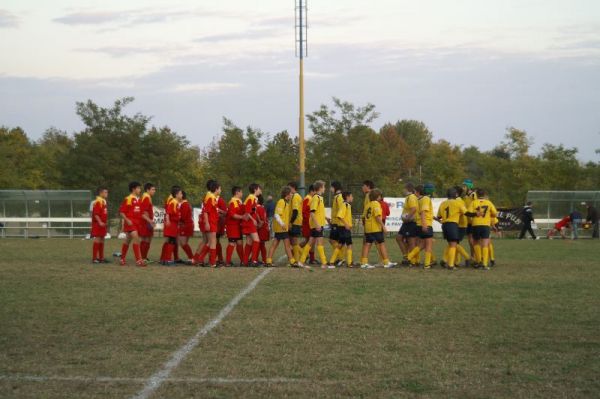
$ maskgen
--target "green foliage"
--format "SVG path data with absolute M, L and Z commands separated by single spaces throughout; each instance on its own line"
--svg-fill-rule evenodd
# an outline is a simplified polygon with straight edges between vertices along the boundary
M 41 187 L 43 183 L 41 169 L 37 162 L 35 155 L 35 145 L 28 138 L 23 130 L 19 127 L 10 129 L 2 126 L 0 129 L 0 158 L 2 161 L 2 166 L 0 169 L 0 188 L 5 189 L 36 189 Z

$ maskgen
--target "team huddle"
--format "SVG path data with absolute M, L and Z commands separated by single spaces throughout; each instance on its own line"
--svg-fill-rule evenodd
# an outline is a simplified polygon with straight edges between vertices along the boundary
M 298 186 L 294 181 L 282 188 L 274 209 L 272 220 L 267 217 L 261 186 L 255 183 L 250 184 L 245 198 L 241 187 L 233 186 L 228 204 L 223 198 L 221 185 L 215 180 L 208 180 L 198 220 L 194 220 L 193 209 L 181 187 L 174 185 L 164 204 L 165 211 L 163 234 L 164 238 L 159 263 L 166 266 L 182 263 L 198 266 L 235 266 L 232 254 L 237 253 L 240 266 L 273 266 L 273 255 L 282 242 L 290 267 L 311 269 L 311 265 L 320 264 L 322 268 L 351 267 L 370 269 L 377 267 L 369 262 L 369 251 L 374 244 L 384 268 L 393 268 L 398 264 L 390 261 L 385 243 L 386 228 L 385 222 L 389 209 L 380 190 L 369 180 L 363 181 L 362 190 L 365 196 L 360 221 L 365 230 L 360 262 L 354 263 L 352 247 L 353 215 L 353 193 L 344 190 L 339 182 L 333 181 L 330 188 L 333 198 L 330 217 L 326 216 L 323 196 L 326 189 L 325 182 L 319 180 L 309 186 L 304 199 L 298 192 Z M 409 266 L 422 266 L 427 270 L 437 263 L 433 254 L 433 219 L 442 223 L 443 237 L 448 242 L 441 265 L 453 270 L 464 260 L 464 265 L 487 268 L 494 263 L 493 247 L 490 241 L 490 229 L 497 224 L 497 211 L 482 189 L 474 190 L 472 181 L 466 178 L 462 185 L 448 189 L 447 197 L 434 216 L 431 198 L 435 189 L 431 184 L 414 186 L 410 183 L 405 185 L 406 197 L 402 213 L 402 225 L 396 240 L 403 254 L 402 264 Z M 118 258 L 121 265 L 126 265 L 126 256 L 131 245 L 137 266 L 144 267 L 149 263 L 148 255 L 154 235 L 155 226 L 153 200 L 157 188 L 151 183 L 130 182 L 129 187 L 130 194 L 120 204 L 121 229 L 124 239 Z M 93 263 L 108 263 L 104 255 L 104 238 L 107 233 L 107 188 L 100 187 L 92 207 Z M 203 236 L 194 252 L 189 242 L 193 235 L 196 222 Z M 324 243 L 327 226 L 330 232 L 328 239 L 332 249 L 330 259 L 326 257 Z M 469 241 L 470 253 L 459 244 L 466 236 Z M 221 242 L 224 236 L 228 241 L 224 258 Z M 180 247 L 187 257 L 184 261 L 179 256 Z M 423 264 L 420 254 L 424 253 Z

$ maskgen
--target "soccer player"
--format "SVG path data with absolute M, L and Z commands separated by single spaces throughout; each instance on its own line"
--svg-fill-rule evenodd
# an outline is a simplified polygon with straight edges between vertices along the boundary
M 496 217 L 497 211 L 493 203 L 487 199 L 485 191 L 479 188 L 476 193 L 477 199 L 472 201 L 469 208 L 469 212 L 477 214 L 472 219 L 472 228 L 474 243 L 474 247 L 476 254 L 476 259 L 481 259 L 481 262 L 475 267 L 482 267 L 486 270 L 489 270 L 489 244 L 491 219 Z
M 302 249 L 306 246 L 309 241 L 311 236 L 310 221 L 310 204 L 315 193 L 314 185 L 312 183 L 308 188 L 308 193 L 304 198 L 302 202 L 302 235 L 304 239 L 300 246 Z M 309 264 L 316 264 L 314 252 L 311 247 L 311 249 L 309 252 Z M 295 259 L 299 259 L 299 257 Z M 300 254 L 301 257 L 301 251 Z
M 457 245 L 460 240 L 459 223 L 460 217 L 468 214 L 467 209 L 462 201 L 457 199 L 458 193 L 454 187 L 447 190 L 447 199 L 440 204 L 437 215 L 436 220 L 442 223 L 442 229 L 444 238 L 447 242 L 448 246 L 445 251 L 446 266 L 451 270 L 455 270 L 456 249 Z
M 363 194 L 365 195 L 364 199 L 362 217 L 362 222 L 364 226 L 365 221 L 365 217 L 369 202 L 370 202 L 369 196 L 369 192 L 375 188 L 375 183 L 369 180 L 365 180 L 363 183 L 362 188 Z
M 165 238 L 164 251 L 161 257 L 160 264 L 166 266 L 171 266 L 175 264 L 173 257 L 175 249 L 178 245 L 179 225 L 181 218 L 180 209 L 180 205 L 183 199 L 183 192 L 181 188 L 177 186 L 172 188 L 171 194 L 172 198 L 169 202 L 165 210 L 165 217 L 163 234 Z
M 291 267 L 299 267 L 293 254 L 289 239 L 290 219 L 291 214 L 290 210 L 291 206 L 290 202 L 293 196 L 291 188 L 289 185 L 282 189 L 281 193 L 281 197 L 276 204 L 274 215 L 273 229 L 274 233 L 274 240 L 270 247 L 266 263 L 267 267 L 273 267 L 273 262 L 272 258 L 280 242 L 283 241 L 285 251 Z
M 229 203 L 226 218 L 226 230 L 228 241 L 228 246 L 226 252 L 226 266 L 234 266 L 232 262 L 232 257 L 234 249 L 235 249 L 241 262 L 243 262 L 244 256 L 244 252 L 242 235 L 241 224 L 244 214 L 244 208 L 241 200 L 243 196 L 242 188 L 238 186 L 234 186 L 232 189 L 232 197 Z
M 408 258 L 412 265 L 414 266 L 418 264 L 419 254 L 421 251 L 425 251 L 425 256 L 424 269 L 430 269 L 434 264 L 432 259 L 433 235 L 433 230 L 432 226 L 433 220 L 433 209 L 432 202 L 430 197 L 433 193 L 435 189 L 432 183 L 427 183 L 424 185 L 420 185 L 415 188 L 415 191 L 418 198 L 418 215 L 416 219 L 420 241 L 419 246 L 416 247 L 409 253 Z
M 140 236 L 141 241 L 140 245 L 142 258 L 148 263 L 148 255 L 154 233 L 155 222 L 154 221 L 154 211 L 152 199 L 156 192 L 155 186 L 151 183 L 146 183 L 144 186 L 144 192 L 142 195 L 140 203 L 142 213 L 140 227 L 138 232 Z
M 120 263 L 122 266 L 126 266 L 126 255 L 130 244 L 133 243 L 133 250 L 136 261 L 136 265 L 140 267 L 145 267 L 146 265 L 145 261 L 141 258 L 140 241 L 138 231 L 141 218 L 141 209 L 139 200 L 139 196 L 141 192 L 141 183 L 134 181 L 129 183 L 129 189 L 130 193 L 123 201 L 120 206 L 119 211 L 120 215 L 124 222 L 123 225 L 123 232 L 127 235 L 122 245 Z
M 326 223 L 324 202 L 322 196 L 325 190 L 325 182 L 320 180 L 319 180 L 314 183 L 314 188 L 315 192 L 311 200 L 310 207 L 310 215 L 309 222 L 311 230 L 311 236 L 308 242 L 303 249 L 299 265 L 303 266 L 309 254 L 310 250 L 315 244 L 321 261 L 322 268 L 328 268 L 326 255 L 325 254 L 323 244 L 323 230 Z M 335 268 L 335 266 L 331 267 L 330 268 Z
M 257 199 L 257 196 L 261 194 L 262 192 L 260 185 L 256 183 L 251 183 L 249 186 L 249 193 L 244 202 L 244 217 L 242 221 L 242 232 L 246 237 L 246 247 L 245 245 L 243 264 L 246 266 L 250 265 L 254 267 L 258 267 L 258 257 L 260 249 L 260 239 L 258 235 Z
M 257 218 L 258 224 L 257 228 L 260 241 L 260 253 L 263 265 L 267 263 L 267 253 L 266 244 L 270 240 L 270 236 L 269 223 L 266 210 L 264 206 L 264 198 L 261 194 L 257 196 Z
M 570 216 L 568 215 L 559 220 L 557 223 L 556 222 L 553 228 L 548 231 L 547 236 L 548 239 L 552 239 L 554 235 L 558 232 L 560 235 L 562 239 L 567 239 L 565 235 L 564 230 L 570 226 Z
M 187 198 L 187 193 L 182 190 L 182 199 L 179 206 L 180 214 L 178 241 L 179 245 L 187 255 L 188 259 L 185 263 L 189 265 L 193 264 L 193 257 L 194 257 L 192 249 L 189 244 L 190 237 L 193 237 L 194 231 L 193 209 Z
M 378 247 L 378 251 L 383 261 L 384 268 L 393 268 L 396 264 L 389 261 L 386 247 L 384 241 L 385 241 L 384 234 L 388 232 L 382 218 L 382 209 L 379 201 L 382 196 L 380 189 L 373 189 L 369 191 L 369 200 L 366 211 L 364 215 L 365 241 L 363 245 L 361 257 L 361 269 L 372 269 L 376 266 L 368 264 L 368 254 L 373 242 Z
M 160 259 L 159 263 L 162 264 L 167 261 L 172 260 L 166 258 L 166 254 L 168 249 L 167 246 L 169 246 L 169 239 L 165 236 L 165 240 L 162 246 L 161 252 Z M 182 189 L 178 186 L 174 184 L 171 188 L 169 196 L 166 199 L 164 204 L 165 214 L 166 218 L 166 211 L 169 207 L 170 203 L 175 200 L 171 192 L 173 192 Z M 173 256 L 176 262 L 179 258 L 178 253 L 178 247 L 176 244 L 173 252 Z M 163 222 L 163 237 L 164 235 L 164 220 Z
M 334 194 L 331 211 L 331 217 L 330 222 L 331 228 L 330 232 L 329 241 L 333 249 L 336 256 L 340 255 L 340 258 L 332 260 L 329 265 L 336 265 L 338 260 L 340 265 L 343 260 L 343 254 L 339 251 L 334 251 L 339 247 L 338 240 L 338 232 L 340 228 L 343 228 L 343 223 L 337 218 L 338 210 L 344 206 L 344 202 L 342 194 L 342 187 L 341 183 L 337 181 L 332 181 L 330 189 L 333 194 Z
M 476 191 L 475 191 L 473 182 L 470 178 L 463 179 L 463 187 L 462 185 L 463 193 L 463 200 L 468 210 L 472 202 L 477 199 Z M 476 258 L 476 253 L 474 247 L 475 242 L 473 237 L 472 230 L 472 220 L 473 219 L 469 218 L 466 232 L 469 243 L 471 255 L 471 258 L 475 258 L 476 263 L 481 261 Z
M 456 247 L 457 254 L 456 252 L 455 266 L 459 266 L 461 257 L 465 259 L 465 263 L 464 265 L 468 267 L 470 265 L 471 257 L 466 251 L 460 244 L 467 234 L 467 227 L 469 222 L 469 218 L 465 214 L 461 214 L 459 218 L 458 226 L 459 230 L 459 241 Z M 468 209 L 466 204 L 463 199 L 463 188 L 457 185 L 453 188 L 457 191 L 457 196 L 456 200 L 461 203 L 464 207 Z
M 415 219 L 417 215 L 418 205 L 418 199 L 415 193 L 415 189 L 413 183 L 407 182 L 404 187 L 406 196 L 401 216 L 402 224 L 397 236 L 396 240 L 400 248 L 403 255 L 403 259 L 402 264 L 407 265 L 411 264 L 408 260 L 407 256 L 416 246 L 418 233 Z
M 105 187 L 99 187 L 96 191 L 96 198 L 92 205 L 92 212 L 91 231 L 90 235 L 93 240 L 93 251 L 92 262 L 95 264 L 108 263 L 104 256 L 104 243 L 107 232 L 107 223 L 108 217 L 107 204 L 106 200 L 108 196 L 108 189 Z
M 351 204 L 353 201 L 353 197 L 352 193 L 348 191 L 344 191 L 342 194 L 343 202 L 342 206 L 338 207 L 336 215 L 332 214 L 332 221 L 335 217 L 338 223 L 338 239 L 337 241 L 338 245 L 335 249 L 330 260 L 330 264 L 334 264 L 339 254 L 345 252 L 346 262 L 346 266 L 350 268 L 357 265 L 353 264 L 352 243 L 352 215 Z
M 221 192 L 221 186 L 216 180 L 210 179 L 206 185 L 208 191 L 205 196 L 199 222 L 200 228 L 204 236 L 204 245 L 201 251 L 194 256 L 194 264 L 203 265 L 206 254 L 209 253 L 209 264 L 211 268 L 217 267 L 217 235 L 219 219 L 219 212 L 217 204 L 218 200 L 217 198 Z
M 291 182 L 287 184 L 291 190 L 292 196 L 290 202 L 290 219 L 291 227 L 289 231 L 290 241 L 292 248 L 294 259 L 299 260 L 302 249 L 299 241 L 302 236 L 302 229 L 304 221 L 303 216 L 303 200 L 300 194 L 297 192 L 298 188 L 298 184 L 295 182 Z

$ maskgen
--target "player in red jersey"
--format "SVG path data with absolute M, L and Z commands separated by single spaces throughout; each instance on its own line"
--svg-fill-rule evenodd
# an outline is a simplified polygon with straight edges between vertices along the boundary
M 109 262 L 104 258 L 104 242 L 107 231 L 107 221 L 108 219 L 107 204 L 106 200 L 108 196 L 108 189 L 104 187 L 99 187 L 96 192 L 97 196 L 92 205 L 92 216 L 91 231 L 90 235 L 93 240 L 93 255 L 92 260 L 94 264 L 107 263 Z
M 220 240 L 225 234 L 226 222 L 226 218 L 228 207 L 223 197 L 220 194 L 217 198 L 217 208 L 219 216 L 218 227 L 216 238 L 217 262 L 218 265 L 224 265 L 222 248 Z
M 189 244 L 189 238 L 193 236 L 194 231 L 193 208 L 187 199 L 187 195 L 185 191 L 182 191 L 182 200 L 179 207 L 180 211 L 179 230 L 178 238 L 179 244 L 186 254 L 189 260 L 184 263 L 188 264 L 192 264 L 193 252 Z
M 304 241 L 299 245 L 303 248 L 307 244 L 310 239 L 311 231 L 309 222 L 310 220 L 310 203 L 315 193 L 314 187 L 311 183 L 308 188 L 308 192 L 303 200 L 302 205 L 302 214 L 303 218 L 302 223 L 302 234 Z M 309 253 L 309 264 L 315 264 L 315 255 L 312 249 Z
M 173 187 L 171 193 L 172 198 L 165 209 L 164 229 L 163 234 L 166 240 L 164 246 L 165 249 L 161 258 L 160 262 L 162 265 L 169 266 L 174 265 L 173 255 L 176 247 L 179 233 L 179 223 L 181 218 L 180 211 L 180 207 L 183 197 L 183 192 L 180 187 Z
M 204 198 L 202 212 L 200 216 L 199 225 L 200 229 L 203 233 L 204 237 L 204 245 L 200 244 L 194 258 L 194 264 L 198 264 L 203 265 L 206 254 L 209 253 L 209 263 L 210 267 L 216 267 L 217 255 L 216 253 L 217 235 L 219 220 L 219 213 L 217 205 L 217 198 L 221 192 L 221 186 L 217 181 L 212 179 L 207 182 L 207 192 Z
M 266 245 L 270 240 L 270 234 L 269 223 L 266 210 L 264 206 L 264 199 L 261 193 L 257 198 L 258 205 L 257 206 L 257 221 L 258 223 L 257 228 L 260 241 L 260 254 L 263 265 L 267 263 L 267 252 Z
M 136 181 L 129 183 L 130 196 L 129 194 L 123 201 L 119 209 L 120 214 L 123 220 L 123 232 L 127 235 L 122 246 L 120 261 L 121 266 L 126 265 L 125 259 L 130 243 L 133 243 L 133 249 L 136 262 L 136 266 L 144 267 L 147 265 L 141 257 L 140 242 L 138 231 L 141 218 L 141 209 L 139 200 L 139 196 L 141 192 L 141 184 Z
M 258 258 L 260 247 L 260 239 L 258 235 L 257 200 L 257 196 L 262 193 L 260 185 L 256 183 L 249 184 L 249 193 L 244 202 L 244 217 L 242 221 L 242 232 L 246 237 L 246 244 L 244 254 L 243 264 L 247 266 L 251 260 L 253 266 L 258 266 Z
M 154 221 L 154 207 L 153 209 L 152 199 L 155 194 L 156 190 L 155 186 L 151 183 L 146 183 L 144 186 L 144 193 L 141 198 L 140 203 L 142 213 L 140 227 L 138 232 L 141 240 L 140 246 L 142 258 L 148 263 L 148 255 L 151 243 L 154 233 L 155 222 Z
M 228 241 L 229 241 L 226 252 L 226 266 L 234 266 L 232 262 L 232 257 L 234 249 L 236 250 L 240 260 L 240 262 L 243 262 L 244 254 L 241 224 L 244 214 L 244 208 L 241 200 L 243 196 L 242 188 L 238 186 L 234 186 L 232 189 L 232 197 L 229 203 L 226 218 L 226 230 Z

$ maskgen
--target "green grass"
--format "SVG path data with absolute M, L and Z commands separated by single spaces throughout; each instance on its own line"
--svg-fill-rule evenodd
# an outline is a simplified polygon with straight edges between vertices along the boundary
M 451 272 L 440 269 L 352 270 L 344 269 L 308 272 L 283 268 L 271 272 L 192 352 L 172 373 L 176 381 L 166 382 L 154 396 L 170 398 L 209 397 L 447 397 L 598 397 L 600 393 L 600 284 L 599 243 L 590 241 L 495 241 L 498 266 L 487 272 L 473 269 Z M 261 271 L 256 269 L 167 268 L 155 266 L 144 269 L 114 266 L 93 266 L 89 263 L 90 241 L 52 240 L 0 240 L 0 397 L 54 398 L 71 397 L 129 397 L 141 388 L 142 381 L 27 381 L 13 378 L 24 375 L 147 378 Z M 282 378 L 287 381 L 221 383 L 197 381 L 201 378 L 265 379 Z M 118 240 L 108 242 L 107 253 L 118 249 Z M 394 242 L 387 241 L 394 259 L 399 257 Z M 156 257 L 159 245 L 157 240 L 152 253 Z M 436 250 L 441 253 L 442 243 L 437 242 Z

